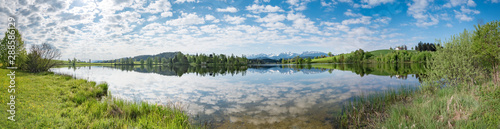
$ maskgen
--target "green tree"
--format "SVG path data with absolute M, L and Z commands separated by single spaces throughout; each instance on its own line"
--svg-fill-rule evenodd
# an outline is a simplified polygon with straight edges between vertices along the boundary
M 159 63 L 159 57 L 155 56 L 154 59 L 154 63 L 157 64 Z
M 328 52 L 328 56 L 331 57 L 332 55 L 332 53 L 330 52 Z
M 148 65 L 152 65 L 153 63 L 153 58 L 152 57 L 148 57 L 146 61 L 147 66 Z
M 453 36 L 447 41 L 443 43 L 444 48 L 437 48 L 437 51 L 433 53 L 431 60 L 426 63 L 429 67 L 428 75 L 426 83 L 433 84 L 438 83 L 438 87 L 444 84 L 449 84 L 453 85 L 457 84 L 464 83 L 472 85 L 472 84 L 480 79 L 481 68 L 477 67 L 478 58 L 475 58 L 472 46 L 473 41 L 472 34 L 465 30 L 458 35 Z
M 490 76 L 491 74 L 493 78 L 493 82 L 497 85 L 500 80 L 499 79 L 500 69 L 499 71 L 500 59 L 500 22 L 498 21 L 493 21 L 483 25 L 479 25 L 475 26 L 474 36 L 473 37 L 474 41 L 472 47 L 473 50 L 476 55 L 474 56 L 480 60 L 480 65 L 481 65 L 489 71 L 491 71 Z
M 142 65 L 144 65 L 144 60 L 142 58 L 140 61 L 141 66 Z
M 168 62 L 168 61 L 164 56 L 163 58 L 161 58 L 163 66 L 164 64 L 165 66 Z
M 5 35 L 0 44 L 0 62 L 2 65 L 2 67 L 17 67 L 22 68 L 25 63 L 27 56 L 27 54 L 22 36 L 18 30 L 14 27 L 10 26 L 5 33 Z M 12 59 L 12 62 L 8 61 Z M 10 47 L 11 49 L 8 48 Z

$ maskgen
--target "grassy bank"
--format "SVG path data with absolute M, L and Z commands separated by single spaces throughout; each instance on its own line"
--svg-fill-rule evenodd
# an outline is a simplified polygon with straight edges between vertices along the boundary
M 74 79 L 70 76 L 60 75 L 56 75 L 48 72 L 35 74 L 16 71 L 16 86 L 15 97 L 16 105 L 15 121 L 11 121 L 6 118 L 11 115 L 6 112 L 10 94 L 7 91 L 10 79 L 6 75 L 11 70 L 0 69 L 0 75 L 5 76 L 0 78 L 1 87 L 4 91 L 0 92 L 0 109 L 4 110 L 0 114 L 4 119 L 0 119 L 0 127 L 5 128 L 191 128 L 187 115 L 177 108 L 171 108 L 172 106 L 167 106 L 143 103 L 132 103 L 121 100 L 113 99 L 107 95 L 107 84 L 98 84 L 80 79 Z
M 500 128 L 500 88 L 494 86 L 491 82 L 482 85 L 472 86 L 466 86 L 460 85 L 441 88 L 431 87 L 422 87 L 415 89 L 402 88 L 397 90 L 392 90 L 382 93 L 354 99 L 347 105 L 341 119 L 342 126 L 345 128 Z

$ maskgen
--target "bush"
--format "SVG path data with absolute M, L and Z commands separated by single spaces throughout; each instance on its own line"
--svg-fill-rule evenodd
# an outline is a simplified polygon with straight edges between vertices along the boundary
M 499 68 L 500 62 L 500 22 L 494 21 L 486 24 L 482 26 L 481 25 L 475 26 L 476 30 L 474 32 L 472 49 L 474 50 L 475 56 L 477 58 L 480 60 L 480 65 L 488 71 L 487 75 L 492 77 L 494 83 L 498 85 L 498 83 L 500 80 L 499 76 L 500 72 L 500 66 Z
M 44 43 L 40 45 L 32 45 L 30 49 L 30 53 L 28 54 L 26 64 L 24 69 L 28 70 L 30 72 L 40 72 L 47 71 L 51 68 L 57 65 L 60 62 L 55 61 L 55 59 L 60 57 L 61 55 L 60 51 L 56 48 L 50 44 L 46 43 Z
M 428 77 L 426 82 L 432 85 L 436 84 L 440 85 L 453 85 L 463 83 L 469 84 L 470 85 L 482 78 L 481 77 L 481 68 L 479 68 L 477 63 L 478 59 L 474 57 L 474 53 L 472 49 L 472 42 L 473 44 L 472 34 L 465 29 L 464 32 L 457 35 L 452 36 L 449 40 L 443 43 L 444 47 L 442 48 L 438 47 L 436 52 L 432 56 L 431 60 L 427 62 L 427 66 L 433 66 L 429 68 Z
M 97 86 L 102 89 L 102 93 L 104 93 L 100 96 L 103 96 L 107 94 L 108 90 L 108 84 L 107 83 L 103 83 L 98 85 Z

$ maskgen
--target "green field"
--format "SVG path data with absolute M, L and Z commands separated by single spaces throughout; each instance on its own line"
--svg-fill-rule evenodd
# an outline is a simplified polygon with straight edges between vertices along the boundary
M 316 59 L 312 59 L 311 63 L 332 63 L 333 59 L 334 58 L 335 58 L 339 59 L 339 55 L 334 55 L 336 56 L 322 58 Z M 348 54 L 344 54 L 345 58 L 350 56 L 351 55 L 349 52 Z

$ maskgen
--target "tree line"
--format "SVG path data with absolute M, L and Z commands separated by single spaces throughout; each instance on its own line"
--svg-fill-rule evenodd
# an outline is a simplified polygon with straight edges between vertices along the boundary
M 428 43 L 422 43 L 421 41 L 415 46 L 415 50 L 418 51 L 436 51 L 436 47 L 441 47 L 441 45 L 440 44 Z
M 124 58 L 112 60 L 104 61 L 104 63 L 113 63 L 116 65 L 132 65 L 137 64 L 134 62 L 138 61 L 141 65 L 245 65 L 249 63 L 249 60 L 244 56 L 238 57 L 240 56 L 235 56 L 234 54 L 228 55 L 211 53 L 213 54 L 198 54 L 192 55 L 188 54 L 184 54 L 181 52 L 177 52 L 177 53 L 174 57 L 168 58 L 155 56 L 153 57 L 149 57 L 145 60 L 143 59 L 137 60 L 131 57 Z

